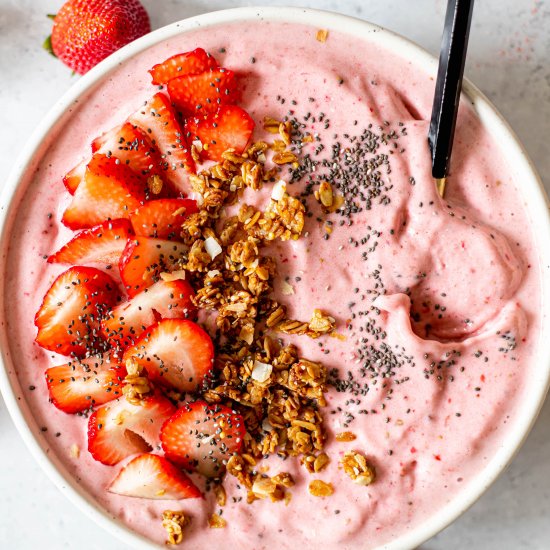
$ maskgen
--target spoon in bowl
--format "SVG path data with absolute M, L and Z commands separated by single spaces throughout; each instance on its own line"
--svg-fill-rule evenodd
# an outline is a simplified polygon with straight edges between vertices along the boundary
M 435 179 L 439 196 L 444 197 L 446 179 L 451 155 L 457 114 L 460 98 L 474 0 L 448 0 L 440 53 L 434 100 L 428 138 L 432 156 L 432 174 Z

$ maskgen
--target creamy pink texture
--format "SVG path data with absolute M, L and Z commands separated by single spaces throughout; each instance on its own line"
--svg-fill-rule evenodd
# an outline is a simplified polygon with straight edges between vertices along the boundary
M 433 82 L 415 68 L 370 44 L 331 32 L 325 45 L 316 41 L 314 28 L 262 22 L 195 31 L 160 44 L 124 64 L 76 108 L 41 160 L 14 220 L 5 283 L 10 350 L 27 400 L 51 449 L 99 504 L 139 532 L 162 544 L 166 536 L 159 519 L 163 509 L 182 509 L 194 517 L 184 541 L 202 547 L 291 548 L 322 543 L 327 548 L 371 548 L 402 535 L 442 507 L 475 478 L 500 445 L 521 397 L 538 341 L 540 294 L 536 253 L 521 200 L 505 160 L 466 104 L 461 109 L 447 196 L 441 201 L 434 190 L 426 138 Z M 64 362 L 34 345 L 33 315 L 55 276 L 66 268 L 46 264 L 42 256 L 56 251 L 72 234 L 58 223 L 68 198 L 61 177 L 88 153 L 91 139 L 121 122 L 154 92 L 146 70 L 164 58 L 200 46 L 214 54 L 223 65 L 235 70 L 245 86 L 242 105 L 258 123 L 257 137 L 262 137 L 261 122 L 266 115 L 281 119 L 290 112 L 321 138 L 302 150 L 315 159 L 330 158 L 335 141 L 352 149 L 370 123 L 373 134 L 396 132 L 369 158 L 373 166 L 355 178 L 355 187 L 373 193 L 370 210 L 358 194 L 353 201 L 362 209 L 348 217 L 335 214 L 324 218 L 311 195 L 306 200 L 313 213 L 306 223 L 307 237 L 270 248 L 295 294 L 288 296 L 275 289 L 295 318 L 308 319 L 316 307 L 336 317 L 342 338 L 294 339 L 303 356 L 337 370 L 336 389 L 331 388 L 325 410 L 330 467 L 313 477 L 295 460 L 268 459 L 269 474 L 288 470 L 297 482 L 289 504 L 258 501 L 250 505 L 232 500 L 245 495 L 229 479 L 225 529 L 207 529 L 206 520 L 217 508 L 213 498 L 175 502 L 149 501 L 108 494 L 105 488 L 120 468 L 95 463 L 86 450 L 86 420 L 62 413 L 49 404 L 43 372 L 49 365 Z M 377 482 L 368 487 L 355 486 L 338 467 L 339 458 L 350 448 L 364 452 L 377 468 Z M 308 494 L 307 485 L 315 477 L 334 484 L 335 494 L 320 500 Z M 352 443 L 337 443 L 333 435 L 348 429 L 358 436 Z M 261 193 L 245 195 L 247 202 L 266 203 L 270 188 Z M 306 188 L 306 177 L 287 188 L 295 196 Z M 76 443 L 82 450 L 79 458 L 70 458 L 69 448 Z M 326 219 L 332 222 L 330 238 L 324 240 Z M 374 155 L 388 155 L 378 168 Z M 314 155 L 319 142 L 326 150 Z M 351 164 L 361 162 L 351 154 Z

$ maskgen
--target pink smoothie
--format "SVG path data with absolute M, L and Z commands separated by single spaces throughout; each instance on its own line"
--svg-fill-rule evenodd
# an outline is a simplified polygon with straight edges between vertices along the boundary
M 183 539 L 189 548 L 270 548 L 323 547 L 329 549 L 371 548 L 395 539 L 428 519 L 472 483 L 502 443 L 514 419 L 532 369 L 541 327 L 539 261 L 523 204 L 508 164 L 464 101 L 461 109 L 446 200 L 438 198 L 430 171 L 430 158 L 426 137 L 434 83 L 430 77 L 373 44 L 331 32 L 325 44 L 315 40 L 316 29 L 296 25 L 256 22 L 190 32 L 155 46 L 119 68 L 75 108 L 40 161 L 15 218 L 4 280 L 10 348 L 26 401 L 32 409 L 51 453 L 60 459 L 82 487 L 110 513 L 160 545 L 167 538 L 159 520 L 163 509 L 183 510 L 194 518 Z M 296 459 L 264 461 L 270 475 L 286 470 L 297 480 L 289 503 L 261 500 L 247 505 L 244 491 L 227 479 L 228 502 L 223 511 L 226 529 L 208 529 L 207 518 L 218 509 L 212 496 L 179 502 L 142 500 L 110 494 L 105 489 L 120 469 L 95 462 L 86 450 L 86 418 L 64 414 L 49 404 L 43 373 L 51 365 L 65 362 L 36 346 L 33 316 L 54 278 L 67 267 L 49 265 L 43 260 L 72 236 L 59 222 L 68 198 L 61 181 L 64 174 L 89 153 L 90 140 L 121 122 L 155 92 L 146 70 L 171 55 L 201 46 L 212 53 L 223 65 L 236 71 L 244 86 L 242 105 L 257 122 L 256 138 L 271 138 L 261 130 L 264 116 L 297 119 L 303 131 L 319 137 L 302 149 L 302 170 L 286 176 L 290 195 L 303 195 L 309 212 L 303 238 L 266 249 L 278 259 L 282 285 L 275 290 L 293 318 L 308 320 L 316 307 L 335 317 L 340 338 L 293 338 L 304 358 L 323 362 L 332 372 L 327 408 L 322 409 L 329 438 L 326 450 L 332 460 L 326 470 L 312 477 Z M 361 451 L 376 466 L 377 481 L 368 487 L 354 485 L 338 466 L 342 454 L 351 449 Z M 340 213 L 323 216 L 311 192 L 325 178 L 347 200 Z M 306 487 L 314 477 L 334 484 L 335 494 L 323 500 L 310 495 Z M 270 195 L 271 189 L 245 195 L 247 203 L 263 204 Z M 358 438 L 348 443 L 337 442 L 334 434 L 351 430 Z M 81 455 L 72 457 L 70 450 L 76 443 Z

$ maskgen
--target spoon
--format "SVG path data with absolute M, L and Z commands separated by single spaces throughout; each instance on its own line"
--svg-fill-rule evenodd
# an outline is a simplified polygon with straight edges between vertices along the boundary
M 457 114 L 460 98 L 474 0 L 448 0 L 447 8 L 440 52 L 439 63 L 431 121 L 428 136 L 428 140 L 432 156 L 432 174 L 436 181 L 436 186 L 440 197 L 444 196 L 446 179 L 451 155 Z

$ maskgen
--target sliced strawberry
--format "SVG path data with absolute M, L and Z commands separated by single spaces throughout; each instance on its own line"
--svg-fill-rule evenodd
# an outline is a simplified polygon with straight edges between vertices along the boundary
M 188 476 L 173 465 L 166 458 L 153 454 L 141 454 L 133 459 L 125 466 L 121 470 L 108 488 L 109 492 L 131 497 L 166 500 L 177 500 L 191 498 L 197 498 L 202 496 L 200 490 L 196 487 Z
M 184 115 L 215 112 L 220 105 L 236 103 L 237 97 L 237 82 L 234 74 L 231 70 L 220 68 L 193 75 L 187 75 L 175 78 L 168 82 L 168 91 L 171 99 L 175 105 Z
M 165 281 L 161 280 L 141 292 L 128 301 L 115 307 L 107 318 L 103 321 L 102 326 L 103 331 L 110 343 L 120 349 L 124 349 L 130 345 L 134 344 L 142 333 L 149 327 L 153 325 L 160 319 L 185 318 L 195 318 L 196 308 L 191 299 L 194 294 L 190 284 L 184 280 Z
M 162 447 L 168 459 L 190 470 L 195 470 L 209 477 L 218 477 L 223 471 L 228 460 L 233 454 L 241 451 L 245 434 L 245 426 L 242 416 L 224 405 L 209 405 L 203 401 L 197 401 L 183 405 L 163 426 L 161 432 Z
M 158 85 L 165 84 L 173 78 L 189 74 L 197 74 L 219 66 L 214 57 L 201 48 L 198 48 L 192 51 L 174 55 L 163 62 L 155 65 L 149 72 L 152 77 L 152 83 Z
M 65 211 L 62 220 L 64 224 L 73 230 L 87 228 L 100 224 L 109 219 L 128 218 L 130 213 L 138 208 L 145 199 L 145 187 L 142 180 L 130 169 L 115 159 L 96 153 L 87 166 L 85 177 L 76 190 L 71 203 Z
M 144 177 L 157 172 L 160 164 L 160 157 L 158 152 L 147 135 L 138 127 L 127 122 L 121 126 L 117 127 L 97 138 L 92 143 L 92 151 L 103 154 L 109 157 L 113 156 L 130 168 L 136 173 Z
M 59 409 L 67 413 L 76 413 L 107 402 L 122 396 L 122 382 L 126 374 L 125 368 L 107 355 L 103 355 L 72 361 L 66 364 L 53 367 L 46 370 L 45 375 L 51 402 Z
M 85 176 L 86 168 L 88 162 L 85 160 L 83 160 L 78 164 L 69 172 L 63 177 L 63 182 L 67 190 L 73 195 L 79 185 Z
M 110 402 L 100 407 L 90 416 L 88 424 L 88 449 L 94 459 L 108 465 L 113 465 L 133 454 L 147 452 L 158 446 L 160 429 L 165 421 L 173 415 L 176 408 L 169 400 L 159 395 L 155 395 L 143 400 L 142 404 L 138 405 L 131 404 L 124 398 Z
M 126 219 L 118 219 L 105 222 L 98 226 L 80 232 L 57 252 L 48 258 L 48 263 L 86 264 L 92 262 L 101 263 L 109 265 L 117 265 L 128 239 L 133 233 L 131 223 Z
M 65 355 L 83 356 L 84 354 L 104 351 L 108 346 L 101 336 L 100 325 L 102 319 L 118 300 L 118 291 L 116 283 L 109 275 L 95 268 L 77 266 L 69 269 L 58 276 L 46 294 L 40 308 L 35 317 L 35 324 L 38 329 L 36 341 L 43 348 Z
M 147 176 L 157 174 L 160 170 L 161 163 L 160 156 L 148 137 L 141 129 L 129 123 L 125 123 L 103 134 L 92 141 L 92 152 L 115 158 L 129 168 L 145 182 Z M 83 160 L 64 177 L 64 185 L 71 194 L 75 193 L 76 189 L 84 178 L 88 161 Z
M 140 365 L 146 369 L 150 380 L 157 381 L 183 392 L 194 392 L 200 387 L 205 378 L 212 370 L 214 354 L 213 344 L 209 335 L 198 325 L 192 321 L 179 319 L 164 319 L 144 332 L 133 346 L 129 347 L 124 354 L 123 361 L 133 358 Z
M 177 268 L 179 263 L 185 258 L 188 247 L 181 243 L 160 239 L 141 237 L 137 237 L 129 240 L 120 258 L 119 267 L 121 277 L 129 296 L 132 297 L 159 280 L 161 272 L 169 272 Z
M 188 180 L 188 173 L 195 173 L 195 164 L 189 147 L 186 141 L 173 109 L 167 97 L 161 93 L 157 93 L 138 111 L 129 118 L 130 122 L 141 128 L 151 139 L 154 146 L 158 148 L 161 157 L 160 172 L 161 176 L 166 178 L 175 192 L 187 194 L 191 190 Z
M 130 219 L 135 232 L 137 236 L 153 237 L 170 240 L 179 240 L 181 232 L 181 226 L 184 220 L 191 214 L 196 213 L 198 209 L 196 201 L 189 199 L 159 199 L 147 202 L 136 211 L 130 215 Z
M 248 113 L 236 105 L 222 105 L 215 114 L 210 114 L 203 118 L 197 117 L 190 117 L 186 123 L 186 134 L 190 142 L 198 139 L 202 145 L 201 157 L 221 162 L 223 153 L 232 148 L 236 153 L 241 154 L 249 141 L 255 125 Z

